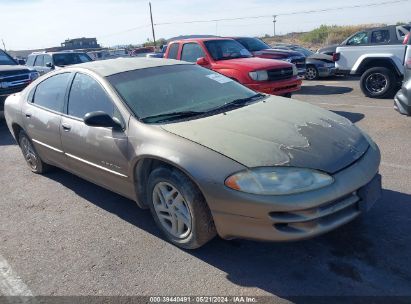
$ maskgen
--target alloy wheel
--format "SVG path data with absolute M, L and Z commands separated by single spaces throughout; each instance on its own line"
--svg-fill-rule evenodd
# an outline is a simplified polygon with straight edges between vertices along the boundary
M 308 67 L 306 71 L 306 79 L 311 80 L 313 80 L 317 78 L 317 73 L 316 69 L 312 67 Z
M 382 92 L 386 89 L 388 85 L 388 81 L 387 77 L 383 74 L 379 73 L 375 73 L 370 75 L 369 75 L 365 81 L 366 87 L 369 92 L 377 94 Z
M 35 151 L 31 143 L 26 136 L 23 136 L 21 140 L 21 148 L 24 156 L 27 163 L 31 168 L 31 169 L 36 170 L 38 165 L 38 159 Z
M 152 192 L 154 209 L 163 228 L 174 237 L 180 239 L 186 238 L 192 232 L 192 215 L 185 199 L 176 187 L 166 182 L 158 182 L 155 186 Z

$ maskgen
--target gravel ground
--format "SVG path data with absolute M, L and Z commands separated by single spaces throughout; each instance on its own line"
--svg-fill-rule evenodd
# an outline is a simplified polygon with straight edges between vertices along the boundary
M 183 251 L 163 241 L 148 211 L 140 210 L 135 203 L 58 169 L 45 176 L 34 175 L 28 169 L 4 122 L 0 122 L 0 264 L 4 260 L 22 285 L 34 295 L 106 295 L 192 295 L 271 295 L 276 302 L 302 302 L 294 296 L 411 296 L 411 186 L 411 118 L 402 116 L 393 110 L 392 100 L 374 100 L 363 97 L 356 80 L 334 79 L 305 83 L 303 89 L 292 97 L 333 111 L 350 119 L 370 134 L 381 148 L 382 153 L 383 199 L 366 215 L 343 227 L 326 235 L 307 241 L 292 243 L 260 243 L 240 240 L 228 241 L 216 239 L 197 251 Z

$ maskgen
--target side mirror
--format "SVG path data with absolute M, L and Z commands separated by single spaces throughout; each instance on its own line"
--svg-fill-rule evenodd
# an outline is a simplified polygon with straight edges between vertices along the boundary
M 96 112 L 91 112 L 86 114 L 84 117 L 84 122 L 87 126 L 96 127 L 101 127 L 112 128 L 118 130 L 122 129 L 122 126 L 120 122 L 115 118 L 114 119 L 109 115 L 102 111 L 94 111 Z
M 197 59 L 196 63 L 201 66 L 206 66 L 210 65 L 210 63 L 208 59 L 204 57 L 201 57 Z
M 47 62 L 49 63 L 46 63 L 46 67 L 50 68 L 54 68 L 54 66 L 51 62 Z

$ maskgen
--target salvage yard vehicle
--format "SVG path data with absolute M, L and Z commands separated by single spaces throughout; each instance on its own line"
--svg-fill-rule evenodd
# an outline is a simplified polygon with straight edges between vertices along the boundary
M 12 94 L 19 92 L 25 88 L 29 84 L 34 80 L 39 77 L 39 73 L 24 66 L 19 65 L 12 57 L 2 50 L 0 50 L 0 119 L 2 119 L 4 114 L 4 102 L 7 97 Z
M 247 37 L 230 37 L 235 40 L 241 44 L 251 53 L 256 57 L 269 59 L 273 59 L 285 61 L 290 63 L 295 64 L 298 70 L 298 76 L 304 77 L 306 73 L 306 59 L 304 55 L 300 52 L 288 49 L 274 49 L 261 40 L 257 38 Z
M 409 115 L 411 116 L 411 46 L 411 40 L 407 39 L 407 49 L 405 59 L 405 72 L 404 81 L 400 90 L 395 97 L 394 102 L 394 108 L 402 114 Z
M 309 50 L 297 45 L 287 44 L 279 44 L 272 47 L 278 49 L 288 49 L 296 51 L 302 53 L 306 58 L 306 68 L 305 79 L 310 80 L 316 80 L 320 78 L 329 77 L 335 75 L 335 62 L 333 61 L 333 57 L 325 54 L 321 54 L 315 53 Z
M 245 47 L 233 39 L 223 38 L 194 38 L 174 41 L 170 42 L 164 58 L 181 60 L 194 63 L 222 74 L 246 86 L 251 89 L 259 92 L 287 97 L 291 97 L 293 92 L 300 90 L 302 82 L 298 77 L 298 71 L 295 65 L 287 62 L 275 60 L 254 57 Z
M 34 173 L 45 173 L 51 164 L 136 201 L 141 208 L 150 208 L 156 223 L 170 242 L 183 248 L 193 249 L 202 246 L 217 234 L 226 239 L 240 238 L 269 241 L 301 240 L 319 235 L 349 222 L 370 208 L 378 199 L 381 193 L 381 179 L 379 174 L 380 150 L 370 137 L 345 118 L 307 103 L 257 93 L 229 78 L 194 64 L 176 60 L 124 58 L 86 63 L 52 72 L 35 81 L 20 94 L 11 96 L 6 100 L 5 113 L 8 128 L 20 146 L 29 167 Z
M 387 28 L 375 29 L 359 33 L 348 39 L 346 45 L 337 47 L 334 57 L 336 63 L 337 73 L 361 76 L 360 84 L 363 92 L 366 96 L 373 98 L 392 98 L 401 86 L 404 73 L 404 62 L 406 47 L 402 43 L 407 33 L 402 30 L 400 35 L 397 27 L 389 27 Z M 405 28 L 405 26 L 400 27 Z
M 41 76 L 57 68 L 61 68 L 66 66 L 88 62 L 93 60 L 91 58 L 87 53 L 82 52 L 66 51 L 60 51 L 58 52 L 35 52 L 29 55 L 26 65 L 38 71 Z

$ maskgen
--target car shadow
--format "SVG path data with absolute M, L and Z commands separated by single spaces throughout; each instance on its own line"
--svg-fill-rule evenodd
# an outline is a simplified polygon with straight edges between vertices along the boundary
M 308 300 L 303 296 L 340 296 L 363 295 L 371 296 L 402 295 L 411 295 L 411 264 L 409 260 L 411 253 L 411 234 L 409 233 L 411 208 L 411 195 L 384 189 L 382 199 L 370 212 L 354 221 L 326 235 L 305 241 L 286 243 L 265 243 L 242 240 L 227 241 L 217 238 L 200 249 L 186 252 L 225 273 L 228 280 L 243 287 L 255 287 L 282 298 L 289 299 L 297 303 L 304 303 Z M 123 220 L 158 237 L 162 238 L 149 212 L 139 209 L 134 202 L 63 171 L 57 169 L 46 176 L 72 190 L 78 195 L 96 206 L 116 215 Z
M 355 123 L 362 120 L 365 116 L 364 114 L 360 113 L 351 112 L 339 111 L 331 111 L 334 113 L 344 117 L 348 119 L 353 123 Z
M 0 119 L 0 146 L 12 145 L 16 144 L 16 143 L 9 131 L 6 123 L 4 119 Z
M 300 90 L 294 93 L 294 95 L 316 95 L 320 96 L 327 95 L 338 95 L 347 94 L 353 91 L 353 88 L 349 87 L 340 86 L 320 85 L 303 85 Z

